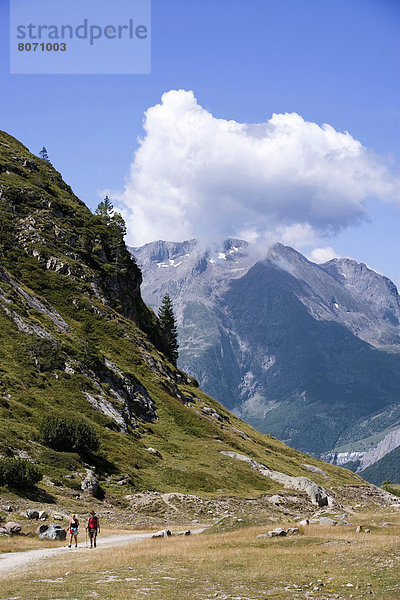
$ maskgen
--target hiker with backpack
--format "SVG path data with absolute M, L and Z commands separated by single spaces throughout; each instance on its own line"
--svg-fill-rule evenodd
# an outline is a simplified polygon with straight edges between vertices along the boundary
M 97 534 L 100 534 L 100 525 L 99 520 L 95 513 L 95 511 L 91 511 L 86 528 L 88 532 L 90 541 L 90 548 L 96 547 Z
M 75 514 L 73 514 L 71 519 L 69 522 L 68 528 L 70 535 L 70 539 L 68 547 L 71 548 L 72 546 L 73 538 L 75 541 L 75 547 L 77 547 L 77 538 L 79 531 L 79 522 Z

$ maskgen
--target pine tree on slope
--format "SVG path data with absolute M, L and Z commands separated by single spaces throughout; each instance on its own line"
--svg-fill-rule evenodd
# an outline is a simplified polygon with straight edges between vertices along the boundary
M 48 154 L 47 149 L 43 146 L 42 150 L 39 153 L 40 157 L 47 162 L 50 163 L 49 155 Z
M 170 296 L 166 294 L 163 299 L 158 312 L 158 316 L 162 332 L 167 356 L 175 366 L 177 365 L 179 344 L 178 343 L 178 337 L 176 321 Z
M 124 243 L 123 239 L 126 234 L 126 224 L 121 214 L 115 211 L 112 203 L 108 196 L 106 196 L 103 201 L 99 203 L 94 213 L 99 216 L 108 227 L 111 233 L 110 240 L 110 249 L 113 260 L 118 265 L 120 260 L 120 256 L 124 248 Z

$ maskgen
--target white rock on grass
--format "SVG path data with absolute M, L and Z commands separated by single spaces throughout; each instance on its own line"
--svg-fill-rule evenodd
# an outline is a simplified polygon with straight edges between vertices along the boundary
M 260 534 L 256 537 L 258 538 L 271 537 L 284 537 L 288 535 L 298 535 L 299 533 L 299 529 L 297 528 L 290 528 L 286 529 L 280 528 L 278 527 L 273 530 L 269 531 L 265 534 Z
M 170 530 L 166 529 L 162 530 L 161 530 L 152 535 L 152 538 L 163 538 L 168 537 L 172 535 L 172 533 Z
M 160 458 L 162 458 L 162 456 L 160 452 L 154 448 L 150 447 L 146 450 L 150 453 L 151 453 Z

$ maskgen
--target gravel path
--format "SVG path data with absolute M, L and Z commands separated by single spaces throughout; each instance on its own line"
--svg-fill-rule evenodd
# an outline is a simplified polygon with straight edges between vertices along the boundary
M 24 569 L 43 559 L 64 553 L 73 553 L 91 551 L 86 547 L 85 542 L 79 542 L 77 548 L 68 548 L 67 546 L 54 548 L 46 548 L 17 552 L 0 554 L 0 576 L 8 573 L 16 569 Z M 151 538 L 154 532 L 149 533 L 113 535 L 105 537 L 99 537 L 97 541 L 97 547 L 96 551 L 104 547 L 117 546 L 129 543 L 142 541 L 140 540 Z M 191 530 L 193 534 L 201 533 L 204 529 Z

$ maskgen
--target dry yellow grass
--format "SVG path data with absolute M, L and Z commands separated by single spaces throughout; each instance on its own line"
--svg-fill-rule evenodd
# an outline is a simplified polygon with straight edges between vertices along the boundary
M 0 599 L 11 598 L 42 600 L 76 598 L 80 600 L 99 598 L 118 600 L 134 600 L 144 598 L 151 600 L 205 600 L 214 598 L 227 599 L 259 600 L 270 599 L 298 600 L 310 597 L 340 599 L 371 597 L 388 600 L 398 600 L 400 596 L 400 550 L 399 545 L 400 525 L 388 527 L 371 527 L 371 533 L 356 534 L 355 527 L 322 527 L 315 525 L 307 528 L 302 535 L 288 538 L 256 538 L 266 529 L 257 527 L 223 534 L 212 534 L 145 541 L 115 548 L 98 548 L 95 552 L 85 551 L 72 555 L 68 554 L 48 560 L 24 574 L 2 579 Z M 372 515 L 364 515 L 364 523 L 372 522 Z

